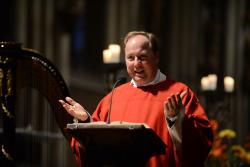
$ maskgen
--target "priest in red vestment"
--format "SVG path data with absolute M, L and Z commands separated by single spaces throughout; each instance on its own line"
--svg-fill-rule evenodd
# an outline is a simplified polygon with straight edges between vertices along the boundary
M 180 82 L 172 80 L 160 71 L 158 67 L 159 59 L 158 44 L 154 34 L 140 31 L 134 31 L 127 34 L 124 40 L 125 48 L 125 60 L 128 74 L 131 78 L 130 82 L 121 85 L 116 88 L 112 98 L 112 112 L 110 116 L 110 121 L 120 121 L 138 123 L 144 123 L 154 130 L 157 134 L 167 146 L 165 154 L 151 157 L 148 161 L 146 166 L 151 167 L 203 167 L 212 144 L 213 137 L 210 123 L 205 112 L 195 94 L 188 86 Z M 107 121 L 111 93 L 108 93 L 99 103 L 92 116 L 78 103 L 68 96 L 65 100 L 59 100 L 65 109 L 73 116 L 79 120 L 84 121 L 90 118 L 91 121 Z M 73 137 L 71 146 L 75 154 L 79 166 L 83 165 L 84 156 L 81 155 L 83 152 L 79 143 Z

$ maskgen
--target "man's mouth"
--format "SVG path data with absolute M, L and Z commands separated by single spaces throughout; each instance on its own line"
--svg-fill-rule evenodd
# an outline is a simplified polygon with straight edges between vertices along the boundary
M 136 69 L 133 71 L 137 74 L 139 74 L 143 73 L 144 70 L 142 69 Z
M 144 70 L 142 69 L 137 70 L 139 69 L 135 70 L 134 71 L 135 76 L 139 77 L 141 77 L 139 78 L 144 77 Z

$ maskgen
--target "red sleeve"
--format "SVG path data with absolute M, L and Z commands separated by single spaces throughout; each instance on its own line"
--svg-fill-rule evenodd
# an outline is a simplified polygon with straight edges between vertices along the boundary
M 72 136 L 71 144 L 71 148 L 73 152 L 74 156 L 76 160 L 77 166 L 79 167 L 83 167 L 87 165 L 84 164 L 85 160 L 85 154 L 83 146 L 81 146 L 79 142 L 74 138 Z
M 188 167 L 200 167 L 204 166 L 204 162 L 206 161 L 207 157 L 212 145 L 213 139 L 213 135 L 211 126 L 209 121 L 205 112 L 194 93 L 189 90 L 188 96 L 186 96 L 185 102 L 186 114 L 184 118 L 183 127 L 183 140 L 182 138 L 183 144 L 183 154 L 182 152 L 183 160 L 183 166 Z
M 108 116 L 109 107 L 110 103 L 109 102 L 110 94 L 109 94 L 103 98 L 99 103 L 96 108 L 96 109 L 92 115 L 92 118 L 94 122 L 99 121 L 106 121 Z

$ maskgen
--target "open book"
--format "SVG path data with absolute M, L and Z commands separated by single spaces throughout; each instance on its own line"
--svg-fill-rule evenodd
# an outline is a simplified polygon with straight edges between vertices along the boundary
M 116 121 L 112 122 L 109 124 L 105 122 L 101 121 L 96 121 L 98 122 L 83 123 L 79 123 L 67 124 L 67 129 L 71 129 L 92 128 L 110 128 L 129 129 L 134 129 L 149 128 L 149 126 L 147 124 L 143 123 L 135 123 L 120 121 Z

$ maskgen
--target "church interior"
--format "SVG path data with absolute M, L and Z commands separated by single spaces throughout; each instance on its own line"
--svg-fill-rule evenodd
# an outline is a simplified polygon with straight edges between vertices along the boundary
M 186 1 L 176 0 L 60 0 L 3 0 L 0 6 L 1 19 L 0 34 L 1 47 L 0 52 L 0 73 L 5 67 L 4 57 L 6 53 L 4 49 L 5 44 L 16 45 L 32 54 L 44 57 L 51 65 L 48 69 L 54 69 L 61 79 L 59 84 L 64 83 L 63 93 L 72 97 L 84 106 L 92 114 L 99 101 L 106 93 L 110 91 L 115 81 L 120 77 L 128 78 L 124 64 L 123 37 L 130 31 L 146 31 L 154 33 L 160 42 L 160 60 L 159 67 L 166 76 L 187 84 L 198 96 L 209 118 L 216 121 L 219 129 L 229 129 L 236 133 L 235 142 L 244 145 L 247 139 L 250 144 L 250 113 L 250 88 L 248 84 L 250 80 L 250 37 L 250 1 L 244 0 L 192 0 Z M 2 108 L 0 112 L 0 141 L 1 149 L 0 158 L 5 161 L 14 161 L 16 166 L 33 166 L 37 167 L 48 166 L 60 167 L 77 166 L 66 135 L 62 133 L 64 124 L 59 126 L 57 121 L 62 117 L 51 105 L 50 97 L 52 93 L 46 92 L 42 93 L 34 86 L 18 91 L 12 104 L 16 110 L 12 114 L 12 123 L 6 123 L 6 111 L 3 105 L 7 95 L 0 91 Z M 58 86 L 50 82 L 48 77 L 43 78 L 43 71 L 39 71 L 34 75 L 28 66 L 20 62 L 19 72 L 24 71 L 23 77 L 16 77 L 16 83 L 18 79 L 23 80 L 33 79 L 35 85 L 40 84 L 51 85 L 52 91 Z M 115 43 L 119 48 L 118 60 L 105 59 L 105 50 Z M 14 127 L 15 134 L 11 134 L 11 140 L 7 143 L 5 132 L 9 130 L 8 126 Z M 71 118 L 63 123 L 72 123 Z M 250 148 L 245 151 L 250 154 Z M 60 97 L 55 95 L 54 100 Z M 37 74 L 36 78 L 31 77 Z M 4 76 L 0 75 L 0 80 Z M 57 101 L 52 101 L 57 105 Z M 2 79 L 0 84 L 2 88 Z

